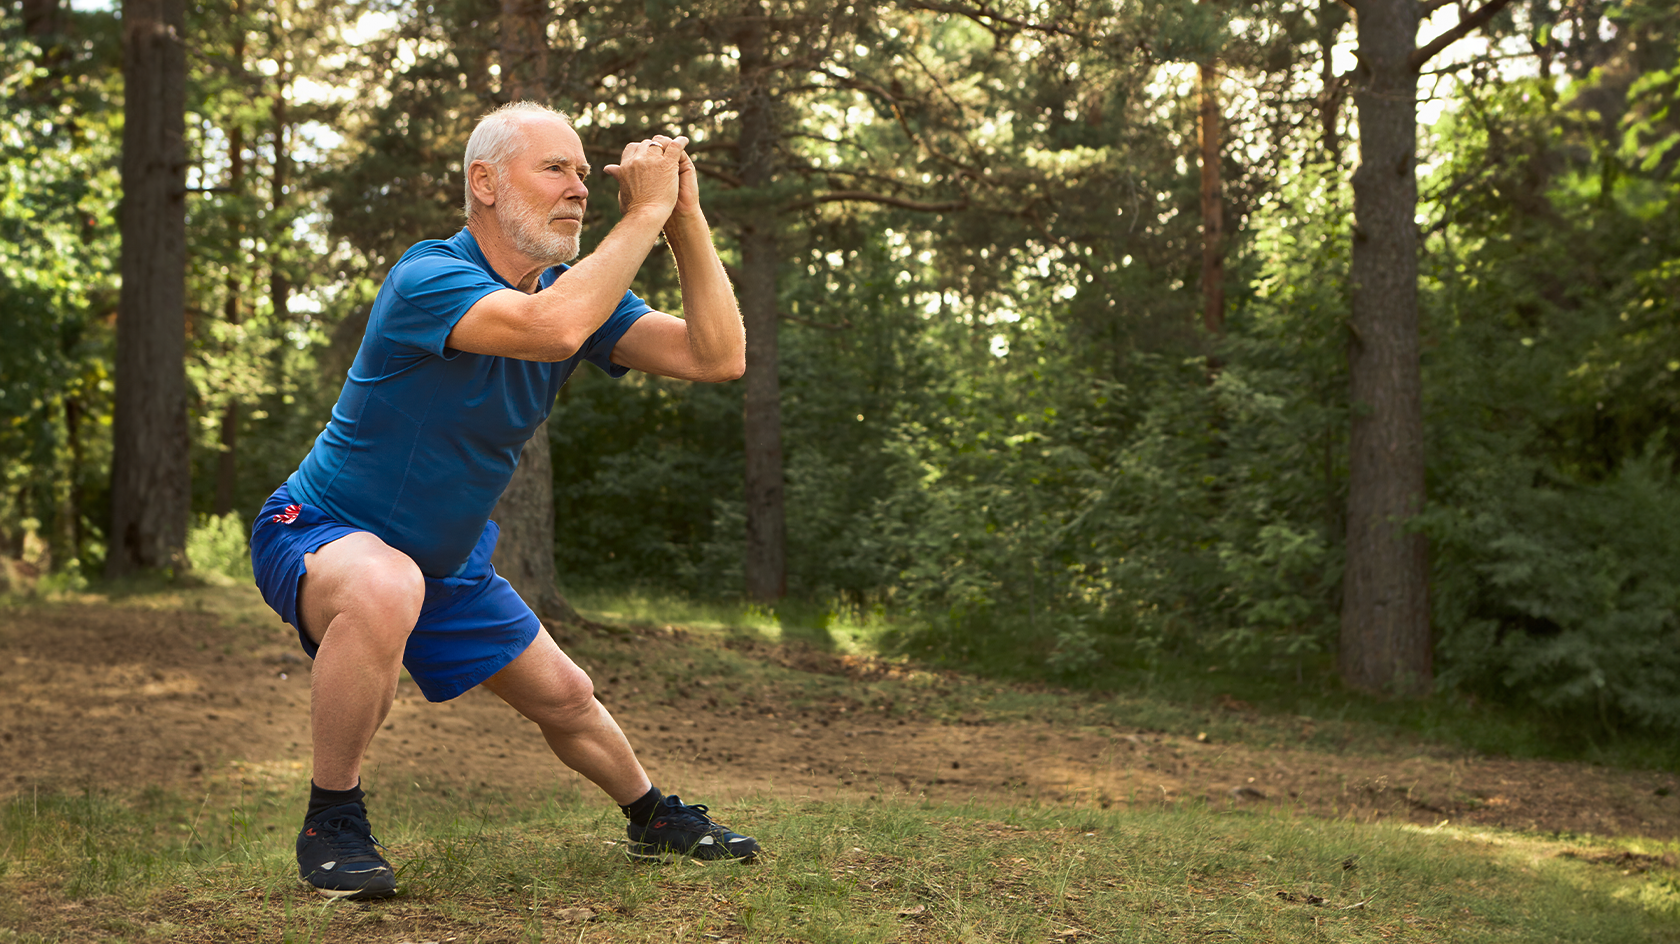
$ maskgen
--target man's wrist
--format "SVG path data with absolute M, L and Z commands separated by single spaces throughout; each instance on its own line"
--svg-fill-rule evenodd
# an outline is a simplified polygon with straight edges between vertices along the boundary
M 629 208 L 624 213 L 622 223 L 640 226 L 651 225 L 663 228 L 669 213 L 656 205 L 643 204 Z
M 702 211 L 697 208 L 692 211 L 674 213 L 665 221 L 663 232 L 667 241 L 674 249 L 687 242 L 695 240 L 710 242 L 709 225 Z

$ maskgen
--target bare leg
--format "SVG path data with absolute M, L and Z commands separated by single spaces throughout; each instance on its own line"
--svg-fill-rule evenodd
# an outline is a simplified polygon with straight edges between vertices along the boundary
M 358 784 L 362 760 L 368 746 L 392 705 L 406 642 L 418 618 L 424 598 L 424 580 L 417 566 L 406 556 L 365 531 L 341 538 L 304 557 L 308 572 L 301 583 L 298 610 L 305 631 L 320 647 L 312 670 L 311 709 L 314 783 L 325 789 L 346 790 Z
M 546 632 L 539 632 L 533 643 L 516 659 L 482 684 L 530 720 L 538 724 L 549 746 L 561 761 L 600 787 L 619 805 L 627 805 L 645 795 L 652 785 L 624 735 L 604 706 L 594 698 L 591 679 L 564 654 Z

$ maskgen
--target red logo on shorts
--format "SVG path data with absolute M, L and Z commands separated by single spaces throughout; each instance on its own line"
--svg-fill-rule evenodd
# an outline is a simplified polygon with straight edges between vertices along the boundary
M 301 504 L 291 504 L 284 509 L 283 512 L 272 516 L 271 520 L 276 523 L 289 524 L 295 522 L 302 509 Z

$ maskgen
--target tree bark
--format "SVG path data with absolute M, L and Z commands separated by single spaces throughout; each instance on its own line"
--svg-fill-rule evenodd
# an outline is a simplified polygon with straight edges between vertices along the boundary
M 746 547 L 744 565 L 745 589 L 749 598 L 767 603 L 778 600 L 786 594 L 786 534 L 778 366 L 777 274 L 779 251 L 774 212 L 749 214 L 740 225 L 741 276 L 740 303 L 747 338 L 744 403 Z M 769 187 L 773 178 L 776 128 L 770 91 L 767 85 L 770 63 L 764 47 L 762 8 L 750 2 L 744 16 L 745 25 L 738 41 L 742 93 L 737 157 L 742 185 L 751 191 Z
M 213 514 L 221 517 L 232 512 L 235 487 L 237 483 L 237 454 L 240 407 L 238 400 L 231 399 L 225 404 L 221 421 L 216 486 Z M 230 190 L 236 196 L 242 193 L 244 178 L 244 127 L 237 123 L 229 130 Z M 229 325 L 239 325 L 242 319 L 240 299 L 242 284 L 237 267 L 230 266 L 225 285 L 227 295 L 224 305 L 224 318 Z M 241 241 L 242 228 L 237 214 L 230 212 L 227 217 L 228 234 L 237 244 Z M 244 45 L 242 33 L 235 42 L 235 62 L 242 69 Z
M 70 454 L 68 501 L 70 560 L 78 561 L 82 559 L 84 540 L 83 515 L 86 504 L 82 476 L 85 465 L 83 444 L 80 432 L 84 411 L 80 400 L 75 397 L 65 397 L 64 402 L 66 436 Z
M 52 39 L 63 31 L 63 18 L 60 0 L 23 0 L 21 10 L 25 35 L 38 42 Z
M 274 328 L 278 339 L 284 339 L 289 316 L 290 285 L 285 258 L 290 241 L 289 220 L 283 209 L 287 204 L 290 164 L 287 130 L 289 119 L 285 92 L 289 81 L 285 60 L 281 59 L 280 71 L 276 76 L 271 108 L 273 131 L 273 163 L 271 179 L 271 219 L 276 222 L 269 232 L 271 262 L 269 291 Z M 282 342 L 275 347 L 273 386 L 277 400 L 283 395 L 285 376 L 285 346 Z
M 1351 430 L 1346 565 L 1338 663 L 1344 682 L 1358 689 L 1413 694 L 1426 692 L 1433 683 L 1426 540 L 1407 530 L 1407 521 L 1424 507 L 1425 491 L 1418 300 L 1416 146 L 1416 71 L 1410 63 L 1419 19 L 1415 0 L 1360 0 L 1357 17 L 1359 72 L 1355 94 L 1360 134 L 1360 164 L 1353 176 L 1355 219 L 1351 261 L 1352 311 L 1349 357 Z
M 548 0 L 501 0 L 500 37 L 500 58 L 502 89 L 509 101 L 534 101 L 547 104 L 549 50 L 547 35 L 547 24 L 551 13 Z
M 497 546 L 492 556 L 492 565 L 539 616 L 574 624 L 586 622 L 560 593 L 556 585 L 552 463 L 546 420 L 525 446 L 515 473 L 492 514 L 501 530 Z
M 1359 0 L 1357 6 L 1358 66 L 1355 97 L 1360 133 L 1360 165 L 1353 176 L 1355 223 L 1351 260 L 1352 306 L 1349 347 L 1350 405 L 1350 455 L 1346 558 L 1338 665 L 1345 683 L 1363 690 L 1422 695 L 1433 685 L 1426 539 L 1407 531 L 1408 520 L 1422 510 L 1426 499 L 1418 296 L 1416 148 L 1416 89 L 1419 70 L 1431 57 L 1490 21 L 1510 0 L 1489 0 L 1420 48 L 1416 44 L 1419 10 L 1415 0 Z
M 190 465 L 185 372 L 185 174 L 184 119 L 185 99 L 184 6 L 181 0 L 124 0 L 122 11 L 125 91 L 122 173 L 122 279 L 117 337 L 111 500 L 106 575 L 119 578 L 142 570 L 185 567 L 184 545 L 190 516 Z
M 502 531 L 491 563 L 538 615 L 576 625 L 585 622 L 556 587 L 553 476 L 547 421 L 543 422 L 526 444 L 511 481 L 492 513 Z M 548 64 L 547 22 L 550 12 L 546 0 L 503 0 L 501 5 L 500 48 L 502 89 L 509 101 L 547 102 Z
M 1212 60 L 1200 64 L 1200 120 L 1201 202 L 1203 246 L 1201 280 L 1203 299 L 1203 326 L 1210 338 L 1222 337 L 1225 321 L 1225 302 L 1223 280 L 1223 206 L 1220 158 L 1221 142 L 1221 121 L 1218 90 L 1218 70 Z

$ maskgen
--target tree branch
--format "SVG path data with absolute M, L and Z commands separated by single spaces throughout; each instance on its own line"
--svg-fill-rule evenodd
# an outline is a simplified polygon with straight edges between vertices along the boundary
M 976 20 L 985 19 L 1026 30 L 1073 37 L 1074 33 L 1062 27 L 1034 22 L 991 12 L 983 7 L 969 7 L 951 3 L 928 2 L 928 0 L 907 0 L 905 5 L 911 8 L 957 15 Z
M 1419 71 L 1428 60 L 1455 42 L 1484 25 L 1509 4 L 1510 0 L 1490 0 L 1481 7 L 1468 15 L 1462 17 L 1458 23 L 1422 47 L 1414 50 L 1408 58 L 1408 66 L 1414 72 Z
M 716 165 L 710 163 L 694 162 L 695 169 L 700 173 L 708 177 L 722 181 L 733 187 L 744 187 L 744 180 Z
M 783 210 L 793 210 L 830 202 L 872 202 L 920 212 L 945 212 L 965 209 L 968 205 L 967 199 L 938 203 L 925 203 L 892 196 L 864 191 L 834 191 L 788 204 Z
M 1424 0 L 1420 3 L 1419 18 L 1420 22 L 1428 17 L 1437 10 L 1449 5 L 1459 2 L 1459 0 Z

